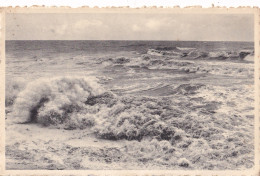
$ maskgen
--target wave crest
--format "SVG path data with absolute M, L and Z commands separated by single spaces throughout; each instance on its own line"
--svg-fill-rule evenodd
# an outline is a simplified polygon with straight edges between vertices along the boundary
M 57 78 L 49 79 L 40 79 L 32 82 L 28 84 L 24 90 L 18 94 L 17 98 L 13 107 L 14 111 L 12 115 L 15 122 L 23 123 L 30 122 L 36 122 L 41 123 L 46 125 L 51 124 L 56 124 L 64 122 L 69 116 L 75 112 L 80 112 L 84 107 L 87 101 L 91 98 L 99 96 L 104 95 L 105 92 L 103 88 L 99 86 L 96 79 L 91 77 L 86 78 L 62 77 Z
M 186 136 L 185 132 L 170 123 L 166 123 L 165 120 L 175 121 L 176 117 L 181 118 L 183 113 L 180 107 L 174 106 L 171 99 L 164 97 L 160 98 L 144 97 L 138 97 L 126 95 L 120 97 L 109 91 L 105 91 L 97 82 L 96 78 L 66 77 L 61 77 L 52 79 L 40 79 L 30 83 L 26 87 L 22 92 L 18 94 L 17 98 L 13 107 L 12 117 L 13 122 L 18 123 L 38 123 L 47 126 L 51 125 L 58 128 L 70 129 L 74 129 L 78 128 L 82 129 L 90 127 L 98 137 L 113 140 L 125 139 L 132 140 L 140 140 L 146 137 L 154 137 L 160 140 L 166 140 L 174 142 L 181 136 Z M 178 92 L 188 91 L 190 94 L 201 87 L 193 87 L 188 85 L 184 85 L 178 88 Z
M 160 56 L 170 56 L 176 58 L 198 59 L 204 59 L 223 60 L 229 59 L 232 60 L 243 60 L 246 56 L 255 54 L 253 50 L 228 51 L 214 51 L 208 52 L 202 51 L 198 49 L 194 48 L 183 48 L 177 47 L 175 48 L 163 48 L 149 49 L 147 52 L 147 54 L 151 55 Z

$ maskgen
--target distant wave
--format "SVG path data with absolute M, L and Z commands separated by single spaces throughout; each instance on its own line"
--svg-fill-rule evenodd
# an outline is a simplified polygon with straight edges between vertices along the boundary
M 183 57 L 183 59 L 179 59 L 180 55 L 176 58 L 176 56 L 172 57 L 167 56 L 158 57 L 157 55 L 145 54 L 140 57 L 130 58 L 125 57 L 109 58 L 100 58 L 97 62 L 97 64 L 101 64 L 105 67 L 112 71 L 118 71 L 133 72 L 131 73 L 142 71 L 146 72 L 151 71 L 159 70 L 164 71 L 168 70 L 172 72 L 179 73 L 211 73 L 219 75 L 239 75 L 250 76 L 254 70 L 252 66 L 244 63 L 253 63 L 254 57 L 252 53 L 247 55 L 242 61 L 236 58 L 229 65 L 227 62 L 221 63 L 213 63 L 209 64 L 206 62 L 195 62 L 195 60 L 199 60 L 200 57 L 202 61 L 208 59 L 208 61 L 220 60 L 227 61 L 227 58 L 237 57 L 239 56 L 231 56 L 233 55 L 226 52 L 207 52 L 209 53 L 195 52 L 191 51 L 187 57 Z
M 158 47 L 156 48 L 155 49 L 155 50 L 166 51 L 170 51 L 176 49 L 176 47 Z
M 252 50 L 242 50 L 237 52 L 233 51 L 223 51 L 207 52 L 199 50 L 195 48 L 185 48 L 177 47 L 171 48 L 173 47 L 169 48 L 163 48 L 149 49 L 147 53 L 147 54 L 151 55 L 164 56 L 172 56 L 176 58 L 196 59 L 223 60 L 229 60 L 227 59 L 233 60 L 231 59 L 238 60 L 243 60 L 246 56 L 254 54 L 254 51 Z
M 175 47 L 179 50 L 184 51 L 191 50 L 195 50 L 197 48 L 189 48 L 185 47 L 187 48 L 181 47 Z
M 165 55 L 178 56 L 182 56 L 182 53 L 179 52 L 174 50 L 170 50 L 164 49 L 166 50 L 162 49 L 164 50 L 149 49 L 147 52 L 147 54 L 161 56 Z
M 128 45 L 123 45 L 119 47 L 135 47 L 146 46 L 146 44 L 130 44 Z

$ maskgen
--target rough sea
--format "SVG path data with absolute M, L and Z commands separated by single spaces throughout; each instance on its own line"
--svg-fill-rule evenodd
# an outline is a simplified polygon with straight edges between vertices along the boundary
M 34 123 L 46 128 L 55 128 L 69 130 L 90 130 L 97 139 L 116 141 L 128 141 L 124 144 L 127 149 L 118 148 L 120 155 L 128 157 L 133 162 L 140 162 L 145 163 L 142 167 L 178 169 L 182 168 L 191 169 L 245 169 L 253 166 L 254 146 L 254 42 L 160 41 L 6 41 L 6 118 L 9 123 Z M 153 149 L 142 149 L 143 146 L 157 145 L 161 146 Z M 131 161 L 123 167 L 130 168 Z M 11 151 L 14 144 L 8 144 Z M 116 163 L 122 163 L 125 161 L 119 159 Z M 200 151 L 199 155 L 194 151 Z M 155 155 L 160 152 L 160 156 Z

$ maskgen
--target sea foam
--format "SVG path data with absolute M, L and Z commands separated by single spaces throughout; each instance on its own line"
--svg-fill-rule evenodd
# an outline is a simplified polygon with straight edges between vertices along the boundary
M 35 81 L 28 83 L 25 89 L 18 94 L 14 104 L 13 111 L 13 121 L 23 123 L 27 122 L 36 121 L 41 123 L 45 123 L 47 117 L 51 117 L 50 121 L 55 120 L 64 120 L 64 118 L 77 109 L 83 108 L 85 102 L 91 97 L 101 95 L 104 91 L 97 83 L 95 79 L 91 77 L 87 78 L 73 77 L 58 77 L 60 78 L 44 79 L 39 79 Z
M 59 128 L 70 129 L 93 127 L 93 131 L 98 137 L 108 139 L 116 140 L 120 139 L 139 140 L 146 136 L 153 136 L 160 140 L 175 140 L 176 136 L 180 134 L 179 131 L 185 136 L 185 132 L 173 126 L 169 123 L 166 123 L 167 119 L 173 119 L 177 117 L 181 118 L 183 113 L 178 106 L 174 106 L 171 100 L 165 97 L 136 97 L 128 95 L 118 96 L 111 92 L 107 91 L 98 84 L 96 78 L 68 77 L 60 77 L 49 79 L 40 79 L 29 83 L 23 91 L 19 93 L 13 107 L 13 111 L 10 116 L 15 123 L 38 123 L 46 126 L 51 125 Z M 183 90 L 176 89 L 176 91 L 183 93 Z M 188 91 L 187 94 L 194 94 Z

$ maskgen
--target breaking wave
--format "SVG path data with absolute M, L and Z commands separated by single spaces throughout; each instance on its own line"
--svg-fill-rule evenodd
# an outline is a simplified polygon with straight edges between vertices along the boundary
M 217 140 L 223 140 L 218 136 L 224 136 L 227 130 L 239 130 L 239 126 L 243 124 L 247 118 L 251 118 L 252 114 L 245 101 L 242 106 L 244 115 L 241 114 L 239 106 L 235 104 L 233 96 L 228 96 L 232 91 L 241 96 L 238 101 L 245 99 L 241 90 L 237 89 L 223 90 L 219 88 L 215 89 L 201 84 L 182 84 L 170 87 L 171 93 L 166 96 L 148 97 L 150 96 L 117 95 L 110 91 L 106 90 L 99 84 L 97 79 L 90 77 L 86 78 L 78 77 L 61 77 L 50 79 L 39 79 L 28 84 L 17 96 L 14 102 L 11 114 L 8 116 L 13 123 L 37 123 L 44 126 L 48 126 L 70 130 L 77 129 L 84 129 L 88 128 L 99 138 L 111 140 L 119 140 L 123 139 L 140 141 L 146 139 L 155 139 L 161 141 L 167 140 L 173 145 L 183 148 L 187 148 L 195 139 L 203 139 L 208 141 L 214 138 Z M 223 113 L 223 107 L 230 109 L 225 109 L 224 112 L 233 112 L 227 114 Z M 218 123 L 220 117 L 225 123 Z M 224 96 L 227 98 L 213 98 Z M 219 95 L 216 92 L 218 89 Z
M 159 158 L 174 154 L 173 159 L 178 159 L 178 166 L 188 167 L 194 163 L 198 162 L 198 157 L 205 157 L 201 162 L 203 163 L 207 157 L 215 157 L 215 159 L 220 160 L 242 156 L 248 156 L 252 150 L 247 147 L 244 143 L 248 143 L 251 148 L 253 145 L 251 136 L 246 133 L 241 133 L 241 127 L 247 130 L 254 129 L 250 126 L 253 118 L 253 101 L 252 97 L 253 91 L 248 91 L 245 87 L 235 86 L 228 88 L 207 86 L 202 84 L 181 84 L 171 87 L 171 94 L 166 96 L 161 96 L 153 97 L 145 96 L 117 95 L 101 86 L 96 78 L 89 77 L 85 78 L 79 77 L 60 77 L 52 79 L 40 79 L 27 84 L 23 90 L 19 93 L 13 103 L 13 112 L 7 117 L 12 118 L 13 123 L 36 123 L 54 128 L 58 128 L 70 130 L 87 128 L 92 131 L 96 138 L 100 138 L 110 140 L 119 140 L 124 139 L 129 140 L 129 145 L 126 145 L 126 149 L 130 152 L 138 152 L 137 155 L 142 159 L 144 155 L 157 153 L 161 150 L 165 152 Z M 198 155 L 194 150 L 202 150 Z M 142 141 L 141 146 L 137 141 Z M 186 158 L 180 159 L 182 155 Z
M 96 79 L 91 77 L 87 78 L 61 77 L 62 78 L 44 79 L 39 79 L 30 83 L 28 83 L 24 90 L 18 94 L 14 104 L 13 119 L 15 122 L 19 122 L 23 123 L 28 122 L 33 122 L 41 123 L 46 125 L 51 124 L 57 124 L 65 121 L 75 112 L 79 112 L 84 108 L 87 101 L 94 98 L 94 97 L 101 96 L 105 94 L 104 90 L 97 84 Z
M 166 140 L 174 143 L 182 141 L 179 145 L 189 146 L 188 138 L 201 138 L 208 139 L 213 135 L 224 132 L 222 128 L 210 127 L 205 127 L 201 120 L 210 120 L 212 115 L 216 113 L 224 101 L 215 101 L 207 98 L 203 98 L 204 94 L 199 97 L 196 95 L 200 92 L 208 92 L 208 88 L 201 84 L 182 84 L 172 88 L 172 94 L 165 97 L 159 97 L 133 96 L 127 95 L 119 96 L 109 91 L 106 91 L 97 83 L 95 78 L 62 77 L 51 79 L 40 79 L 28 84 L 24 90 L 18 94 L 17 98 L 13 106 L 13 111 L 11 117 L 14 123 L 38 123 L 47 126 L 66 129 L 82 129 L 89 128 L 100 138 L 112 140 L 126 139 L 129 140 L 141 140 L 144 138 L 154 138 L 158 140 Z M 196 116 L 189 114 L 194 111 L 198 112 Z M 230 122 L 234 118 L 226 118 Z
M 105 67 L 109 67 L 110 70 L 119 70 L 128 72 L 133 70 L 138 71 L 141 69 L 146 70 L 156 70 L 154 69 L 164 70 L 171 69 L 169 70 L 185 73 L 210 73 L 220 75 L 234 75 L 253 76 L 254 68 L 252 63 L 255 58 L 249 54 L 245 57 L 243 62 L 221 62 L 222 63 L 214 62 L 210 62 L 196 61 L 188 59 L 189 58 L 183 59 L 178 59 L 166 56 L 160 57 L 148 54 L 145 54 L 140 57 L 132 58 L 123 57 L 113 58 L 100 58 L 97 64 L 101 64 Z M 225 52 L 221 52 L 217 53 L 212 52 L 204 56 L 206 57 L 210 56 L 212 58 L 228 57 Z M 196 52 L 193 58 L 204 57 L 203 54 L 198 55 Z M 190 56 L 193 54 L 191 52 Z M 245 64 L 244 62 L 249 62 Z
M 253 50 L 229 51 L 216 51 L 208 52 L 202 51 L 198 49 L 194 48 L 190 48 L 172 47 L 162 47 L 164 48 L 149 49 L 147 53 L 147 54 L 151 55 L 162 56 L 171 56 L 176 58 L 191 59 L 200 59 L 219 60 L 243 60 L 246 56 L 255 54 Z
M 39 79 L 28 84 L 25 89 L 18 94 L 13 107 L 13 111 L 11 116 L 14 123 L 38 123 L 47 126 L 53 126 L 58 128 L 71 129 L 78 129 L 91 128 L 96 135 L 101 138 L 115 140 L 121 139 L 136 140 L 140 140 L 146 137 L 154 137 L 159 140 L 163 140 L 174 141 L 191 134 L 186 134 L 185 130 L 188 123 L 185 119 L 185 112 L 183 109 L 189 101 L 177 104 L 171 96 L 163 97 L 149 97 L 141 96 L 137 97 L 128 95 L 118 96 L 110 91 L 105 91 L 97 82 L 96 78 L 66 77 L 61 77 L 52 79 Z M 203 87 L 203 85 L 184 84 L 173 88 L 172 95 L 181 96 L 185 95 L 190 96 L 195 95 L 197 91 Z M 209 112 L 218 107 L 218 105 L 211 105 L 215 102 L 206 102 L 210 104 Z M 207 112 L 207 104 L 204 108 Z
M 247 49 L 243 49 L 238 51 L 208 51 L 206 52 L 202 50 L 194 48 L 172 47 L 158 47 L 155 49 L 148 49 L 147 53 L 143 54 L 138 57 L 126 57 L 124 56 L 112 58 L 99 58 L 96 62 L 96 64 L 101 64 L 105 67 L 111 70 L 119 70 L 127 72 L 138 72 L 141 68 L 143 71 L 156 70 L 154 69 L 162 70 L 166 70 L 168 69 L 182 73 L 210 73 L 218 75 L 227 75 L 252 76 L 254 71 L 253 65 L 254 61 L 254 50 Z

